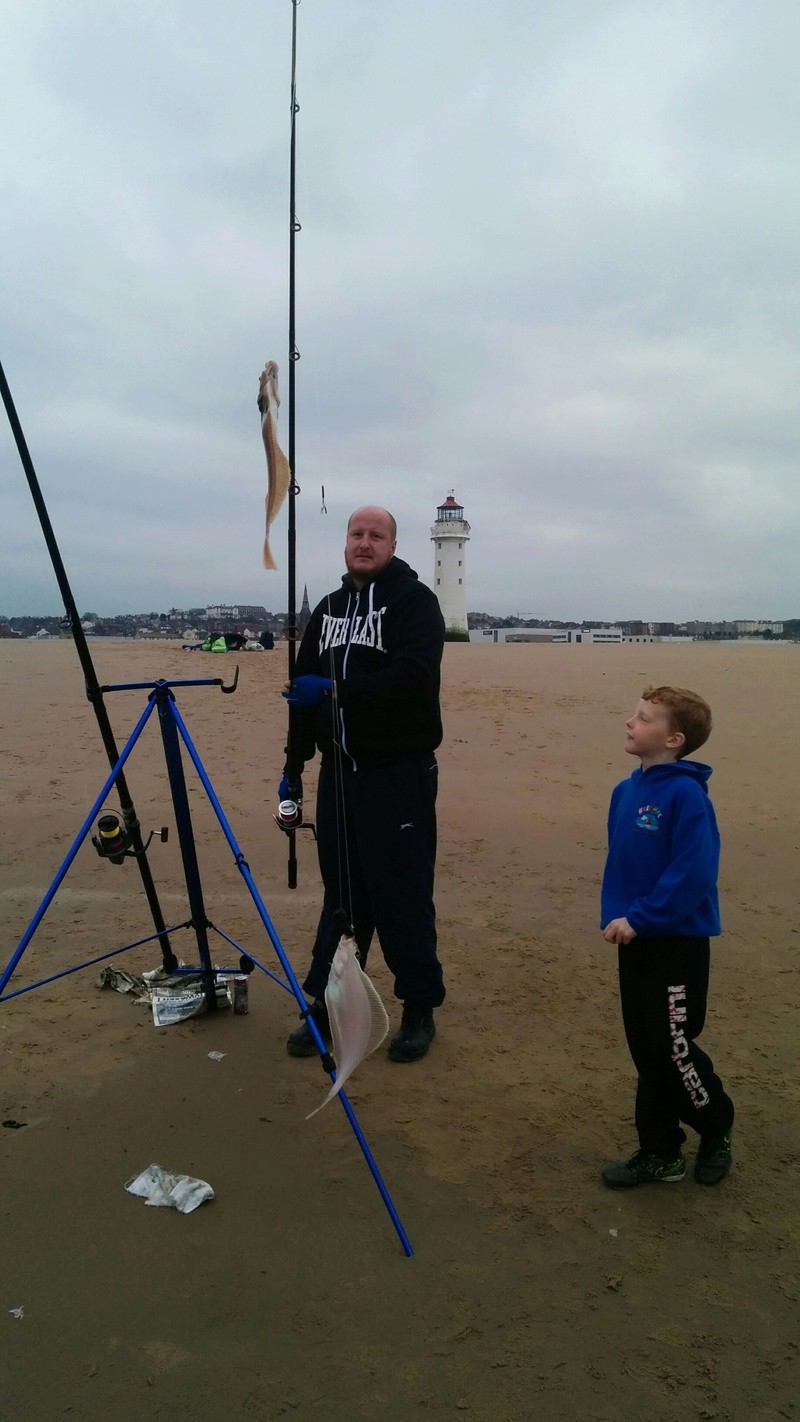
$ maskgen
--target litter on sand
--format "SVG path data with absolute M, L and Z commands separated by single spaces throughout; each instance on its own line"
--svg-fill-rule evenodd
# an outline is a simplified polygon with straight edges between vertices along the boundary
M 122 994 L 131 994 L 137 1000 L 141 999 L 148 1000 L 149 995 L 147 983 L 144 976 L 138 976 L 106 964 L 101 970 L 96 982 L 96 988 L 110 988 Z
M 189 1214 L 205 1201 L 214 1199 L 214 1191 L 208 1182 L 186 1175 L 169 1172 L 154 1162 L 138 1175 L 126 1183 L 125 1190 L 135 1196 L 143 1198 L 149 1206 L 176 1208 L 180 1213 Z
M 9 1313 L 18 1319 L 24 1318 L 24 1306 L 19 1306 L 10 1309 Z
M 162 966 L 138 976 L 106 964 L 95 981 L 98 988 L 109 988 L 130 996 L 133 1001 L 152 1006 L 154 1024 L 158 1027 L 172 1025 L 202 1014 L 208 1010 L 202 974 L 178 973 L 166 974 Z M 218 1009 L 223 1009 L 231 1006 L 231 992 L 224 973 L 216 973 L 215 986 Z
M 226 1053 L 215 1050 L 212 1050 L 207 1054 L 210 1059 L 214 1061 L 220 1061 L 225 1057 Z
M 202 978 L 192 979 L 183 975 L 176 983 L 171 979 L 155 985 L 152 992 L 153 1023 L 158 1027 L 171 1025 L 202 1014 L 208 1010 Z M 223 980 L 217 979 L 215 987 L 218 1009 L 230 1008 L 231 1002 L 227 987 Z
M 202 982 L 184 984 L 178 988 L 160 984 L 154 987 L 152 995 L 152 1008 L 154 1024 L 158 1027 L 172 1025 L 203 1013 L 206 1009 L 206 1002 Z

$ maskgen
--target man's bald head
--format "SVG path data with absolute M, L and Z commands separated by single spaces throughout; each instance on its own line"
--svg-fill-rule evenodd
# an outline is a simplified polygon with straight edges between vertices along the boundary
M 367 519 L 371 520 L 383 518 L 388 521 L 389 536 L 392 541 L 396 541 L 397 533 L 396 521 L 389 511 L 379 506 L 365 506 L 353 512 L 348 520 L 347 531 L 348 535 L 354 521 Z
M 354 511 L 348 522 L 345 555 L 347 569 L 359 587 L 377 577 L 391 561 L 396 547 L 396 520 L 386 509 L 378 506 L 365 506 Z

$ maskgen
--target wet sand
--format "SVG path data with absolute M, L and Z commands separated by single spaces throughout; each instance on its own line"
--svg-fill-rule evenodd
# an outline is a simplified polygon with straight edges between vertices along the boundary
M 283 1041 L 297 1020 L 293 999 L 258 971 L 250 982 L 250 1011 L 157 1030 L 147 1010 L 96 986 L 92 968 L 0 1004 L 0 1119 L 27 1123 L 0 1130 L 3 1188 L 0 1200 L 0 1414 L 11 1422 L 45 1422 L 63 1415 L 172 1422 L 434 1417 L 488 1422 L 795 1417 L 799 1392 L 797 1220 L 800 777 L 795 728 L 800 689 L 800 647 L 642 644 L 617 647 L 451 646 L 446 649 L 437 908 L 449 995 L 429 1057 L 412 1067 L 390 1063 L 381 1049 L 350 1080 L 350 1097 L 416 1253 L 406 1259 L 339 1105 L 305 1121 L 328 1085 L 317 1062 L 289 1059 Z M 603 1161 L 633 1150 L 633 1079 L 618 1012 L 615 957 L 596 927 L 608 793 L 633 766 L 622 750 L 622 721 L 648 679 L 689 684 L 710 699 L 717 726 L 706 749 L 723 840 L 721 891 L 725 935 L 714 948 L 709 1018 L 703 1038 L 738 1106 L 735 1170 L 717 1190 L 685 1182 L 619 1196 L 598 1182 Z M 285 739 L 282 652 L 213 657 L 166 644 L 91 642 L 101 682 L 241 675 L 235 696 L 204 687 L 178 690 L 178 704 L 297 973 L 302 975 L 320 903 L 312 838 L 299 836 L 299 889 L 286 889 L 286 842 L 271 822 Z M 1 962 L 9 959 L 108 772 L 72 643 L 0 642 Z M 135 866 L 103 864 L 86 842 L 25 955 L 8 991 L 152 932 Z M 208 918 L 272 967 L 276 960 L 192 767 L 187 774 Z M 152 845 L 150 860 L 167 923 L 184 923 L 188 912 L 158 727 L 151 721 L 129 763 L 128 780 L 145 833 L 168 823 L 170 840 Z M 211 1181 L 217 1198 L 190 1216 L 145 1207 L 122 1187 L 151 1161 Z M 106 698 L 120 745 L 139 717 L 146 694 L 126 691 Z M 399 1014 L 377 946 L 369 967 L 395 1024 Z M 116 965 L 139 972 L 158 963 L 153 945 L 118 956 Z M 173 937 L 180 955 L 194 958 L 191 930 Z

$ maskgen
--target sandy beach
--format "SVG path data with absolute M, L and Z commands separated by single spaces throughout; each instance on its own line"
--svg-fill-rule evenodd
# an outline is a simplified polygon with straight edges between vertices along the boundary
M 784 645 L 643 644 L 618 646 L 447 646 L 444 671 L 437 907 L 448 996 L 429 1057 L 410 1067 L 390 1063 L 382 1048 L 354 1073 L 348 1092 L 416 1254 L 406 1259 L 339 1104 L 306 1121 L 329 1084 L 317 1061 L 290 1060 L 283 1042 L 298 1020 L 293 999 L 258 971 L 250 981 L 250 1015 L 223 1014 L 157 1030 L 147 1009 L 96 985 L 95 967 L 0 1004 L 0 1118 L 25 1124 L 0 1130 L 0 1415 L 9 1422 L 46 1422 L 63 1416 L 167 1422 L 460 1418 L 478 1422 L 637 1422 L 641 1419 L 780 1419 L 797 1417 L 800 1389 L 798 1169 L 800 1126 L 798 1080 L 800 765 L 796 743 L 800 647 Z M 598 899 L 609 791 L 633 766 L 623 751 L 623 720 L 649 680 L 688 684 L 711 701 L 716 730 L 698 756 L 715 766 L 711 787 L 723 838 L 721 893 L 724 935 L 714 947 L 709 1017 L 703 1039 L 738 1106 L 734 1172 L 717 1190 L 684 1183 L 619 1195 L 599 1183 L 600 1165 L 633 1150 L 633 1072 L 621 1030 L 614 953 L 598 932 Z M 90 643 L 101 683 L 241 675 L 234 696 L 203 686 L 177 689 L 178 704 L 297 974 L 302 977 L 318 911 L 320 888 L 312 836 L 299 835 L 299 888 L 286 888 L 286 842 L 271 821 L 285 744 L 284 652 L 215 657 L 165 643 Z M 107 763 L 72 642 L 0 642 L 1 964 L 9 960 L 108 773 Z M 153 932 L 136 866 L 103 864 L 87 840 L 13 977 L 8 992 Z M 278 965 L 200 784 L 189 766 L 189 794 L 209 919 L 274 967 Z M 184 923 L 188 912 L 159 731 L 152 720 L 131 759 L 127 778 L 144 832 L 169 825 L 168 843 L 153 842 L 149 857 L 167 924 Z M 210 1181 L 217 1198 L 190 1215 L 147 1207 L 122 1187 L 151 1162 Z M 115 692 L 106 701 L 120 746 L 144 709 L 145 692 Z M 395 1024 L 400 1016 L 377 945 L 369 969 Z M 113 960 L 133 973 L 158 966 L 152 944 Z M 193 935 L 175 934 L 175 952 L 194 961 Z

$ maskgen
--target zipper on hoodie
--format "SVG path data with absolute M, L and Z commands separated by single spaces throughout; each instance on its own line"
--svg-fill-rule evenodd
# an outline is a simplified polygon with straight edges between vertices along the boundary
M 346 673 L 349 654 L 353 641 L 353 636 L 360 607 L 361 594 L 364 589 L 359 589 L 355 606 L 350 624 L 348 644 L 344 655 L 342 667 L 342 681 L 346 680 Z M 341 747 L 350 760 L 354 770 L 357 770 L 357 763 L 347 745 L 344 715 L 344 708 L 339 708 L 339 723 L 341 743 Z M 370 582 L 368 586 L 368 597 L 367 602 L 368 618 L 372 616 L 374 604 L 374 582 Z M 348 593 L 348 616 L 350 605 L 350 597 Z

